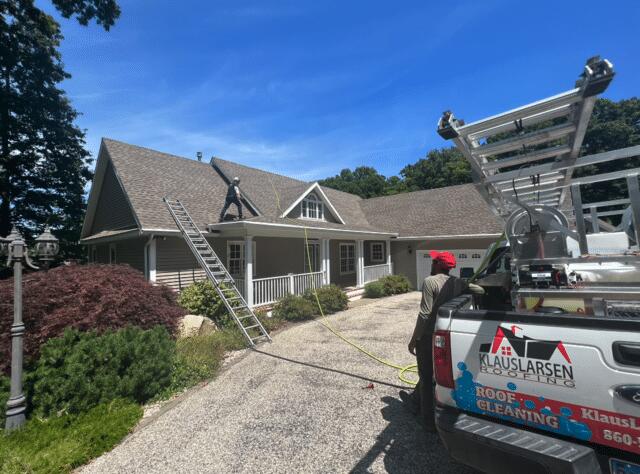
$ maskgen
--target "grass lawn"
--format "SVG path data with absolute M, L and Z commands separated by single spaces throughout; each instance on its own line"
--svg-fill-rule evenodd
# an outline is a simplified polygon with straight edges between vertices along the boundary
M 75 416 L 67 415 L 46 420 L 30 419 L 22 429 L 6 434 L 0 431 L 0 473 L 37 473 L 68 472 L 111 449 L 135 426 L 142 415 L 142 408 L 137 404 L 121 400 L 115 400 L 109 403 L 97 406 L 85 413 Z

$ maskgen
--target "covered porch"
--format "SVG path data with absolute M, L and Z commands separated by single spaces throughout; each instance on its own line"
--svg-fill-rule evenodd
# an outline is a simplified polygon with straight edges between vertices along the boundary
M 361 288 L 367 283 L 393 273 L 390 240 L 393 235 L 381 233 L 366 235 L 372 233 L 349 233 L 315 229 L 296 226 L 285 229 L 259 225 L 252 225 L 250 221 L 218 224 L 212 230 L 221 238 L 227 239 L 226 265 L 236 284 L 250 306 L 254 307 L 272 304 L 288 294 L 301 295 L 310 289 L 332 284 L 345 288 L 350 287 Z M 233 235 L 241 232 L 245 234 L 241 240 Z

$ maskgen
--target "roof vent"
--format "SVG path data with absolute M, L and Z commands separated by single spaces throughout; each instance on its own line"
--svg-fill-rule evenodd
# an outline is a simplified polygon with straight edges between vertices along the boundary
M 199 150 L 196 154 L 197 159 L 200 163 L 202 160 L 202 152 L 200 151 Z

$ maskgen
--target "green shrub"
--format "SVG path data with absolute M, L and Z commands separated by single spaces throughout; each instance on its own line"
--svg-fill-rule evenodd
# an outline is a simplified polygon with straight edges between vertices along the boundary
M 273 315 L 277 318 L 289 321 L 295 321 L 312 319 L 317 313 L 317 308 L 308 300 L 301 296 L 293 295 L 288 295 L 278 300 L 273 309 Z
M 115 400 L 109 403 L 100 405 L 83 414 L 55 417 L 48 420 L 30 419 L 22 429 L 3 435 L 0 430 L 0 473 L 59 473 L 68 472 L 111 449 L 132 430 L 142 415 L 142 408 L 134 403 L 122 400 Z
M 380 281 L 374 281 L 366 284 L 364 289 L 366 293 L 364 293 L 366 298 L 378 298 L 386 296 L 384 284 Z
M 224 304 L 215 289 L 213 284 L 208 280 L 194 282 L 194 283 L 182 290 L 178 299 L 178 304 L 191 313 L 208 317 L 214 321 L 220 328 L 233 326 L 235 323 L 228 313 Z
M 365 284 L 365 297 L 370 298 L 376 298 L 398 294 L 406 293 L 411 290 L 411 284 L 405 275 L 388 275 L 376 281 Z
M 6 405 L 9 398 L 10 392 L 10 381 L 9 377 L 5 377 L 0 374 L 0 429 L 3 429 L 5 425 Z
M 175 350 L 175 343 L 164 327 L 157 327 L 150 330 L 127 328 L 99 335 L 94 332 L 82 333 L 75 330 L 67 330 L 62 337 L 49 340 L 42 348 L 41 356 L 34 370 L 27 379 L 32 388 L 31 407 L 37 415 L 48 416 L 57 413 L 77 413 L 85 411 L 99 404 L 118 398 L 128 399 L 140 403 L 146 402 L 170 384 L 171 380 Z
M 318 302 L 321 304 L 323 314 L 330 314 L 347 309 L 348 305 L 348 298 L 345 292 L 337 285 L 329 285 L 314 290 L 317 294 L 317 300 L 313 290 L 307 290 L 304 296 L 313 306 L 315 308 L 315 312 L 319 314 Z
M 410 292 L 412 288 L 410 283 L 407 277 L 403 275 L 387 275 L 379 280 L 384 286 L 385 295 L 392 295 L 405 293 Z

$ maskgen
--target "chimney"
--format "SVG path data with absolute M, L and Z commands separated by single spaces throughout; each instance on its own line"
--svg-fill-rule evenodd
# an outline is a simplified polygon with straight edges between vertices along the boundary
M 196 153 L 197 159 L 200 163 L 202 160 L 202 153 L 203 152 L 199 151 Z

